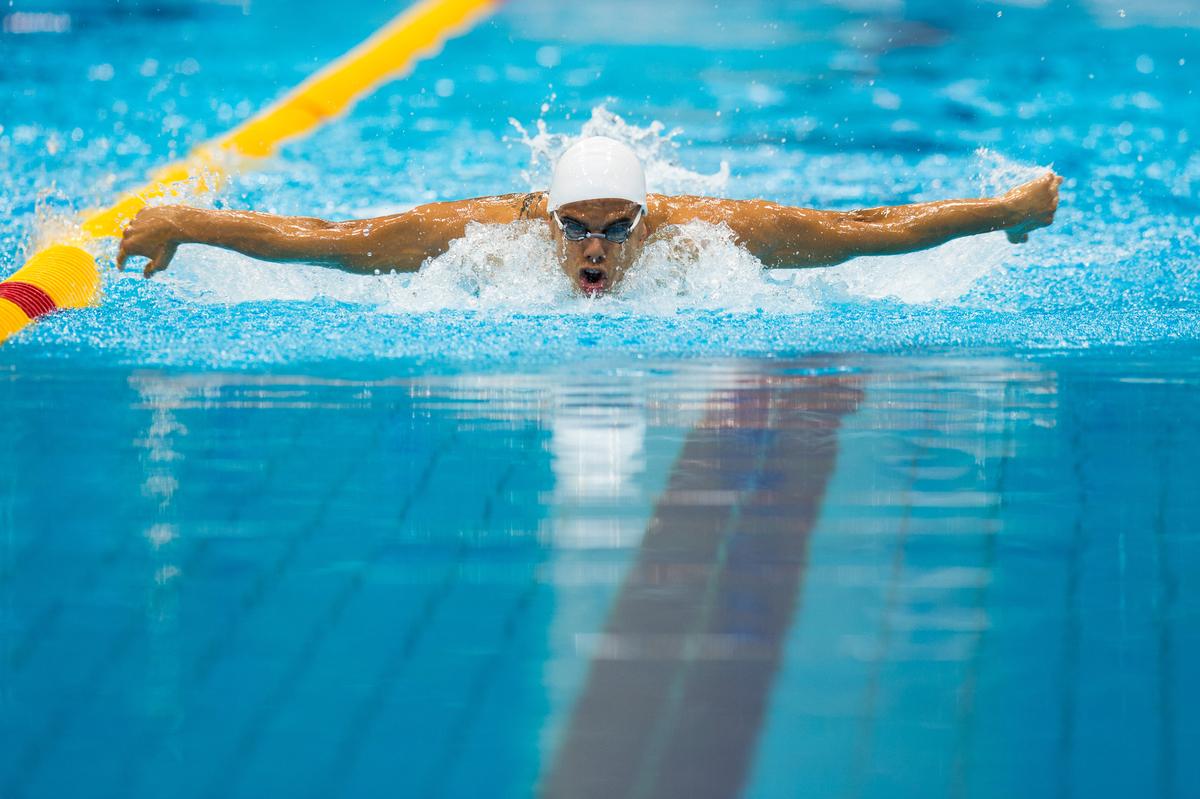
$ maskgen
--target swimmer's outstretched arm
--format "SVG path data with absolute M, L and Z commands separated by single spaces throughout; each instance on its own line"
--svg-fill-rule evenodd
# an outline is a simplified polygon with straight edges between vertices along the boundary
M 468 222 L 501 224 L 527 218 L 536 196 L 515 194 L 425 205 L 399 214 L 370 219 L 333 222 L 307 217 L 282 216 L 246 211 L 213 210 L 178 206 L 161 206 L 143 209 L 126 228 L 118 251 L 117 266 L 122 270 L 128 258 L 138 256 L 149 258 L 142 272 L 146 278 L 167 268 L 179 245 L 202 244 L 233 250 L 258 259 L 277 262 L 300 261 L 362 274 L 393 271 L 415 272 L 425 260 L 445 252 L 452 240 L 463 237 Z
M 1052 224 L 1058 201 L 1058 187 L 1062 179 L 1052 172 L 1019 187 L 998 198 L 953 200 L 843 212 L 823 211 L 790 207 L 763 201 L 733 201 L 687 198 L 691 203 L 679 203 L 686 198 L 663 198 L 671 221 L 685 221 L 688 217 L 729 224 L 740 241 L 768 267 L 832 266 L 855 257 L 906 253 L 933 247 L 959 237 L 1004 230 L 1012 242 L 1025 242 L 1030 231 Z

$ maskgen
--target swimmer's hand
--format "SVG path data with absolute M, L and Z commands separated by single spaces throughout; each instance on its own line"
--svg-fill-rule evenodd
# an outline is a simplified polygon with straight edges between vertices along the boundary
M 1051 171 L 1042 176 L 1015 188 L 1008 192 L 1000 199 L 1009 208 L 1016 223 L 1006 227 L 1006 234 L 1011 243 L 1023 243 L 1027 241 L 1031 231 L 1048 226 L 1053 222 L 1059 199 L 1059 187 L 1063 178 Z
M 119 246 L 116 265 L 122 271 L 128 258 L 137 256 L 149 258 L 142 271 L 145 278 L 166 269 L 180 244 L 189 240 L 185 232 L 186 215 L 196 209 L 179 206 L 144 207 L 126 228 Z

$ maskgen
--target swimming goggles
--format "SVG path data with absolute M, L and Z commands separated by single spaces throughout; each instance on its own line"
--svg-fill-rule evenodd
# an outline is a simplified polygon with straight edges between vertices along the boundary
M 600 232 L 590 232 L 585 225 L 573 219 L 563 220 L 558 214 L 557 210 L 551 213 L 567 240 L 574 241 L 581 241 L 593 238 L 602 238 L 614 243 L 625 243 L 643 215 L 644 208 L 640 207 L 632 221 L 623 221 L 612 224 Z

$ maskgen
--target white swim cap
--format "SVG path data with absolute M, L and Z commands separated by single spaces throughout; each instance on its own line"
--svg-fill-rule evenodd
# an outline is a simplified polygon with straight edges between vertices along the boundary
M 566 150 L 556 163 L 548 200 L 548 211 L 553 211 L 566 204 L 584 200 L 611 198 L 625 199 L 646 207 L 646 192 L 644 171 L 638 157 L 629 146 L 608 137 L 596 136 L 581 140 Z

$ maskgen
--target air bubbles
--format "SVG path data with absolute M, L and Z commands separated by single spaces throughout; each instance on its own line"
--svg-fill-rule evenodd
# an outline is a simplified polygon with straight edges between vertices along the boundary
M 536 52 L 535 59 L 539 66 L 549 69 L 556 67 L 561 63 L 561 52 L 558 47 L 547 45 L 539 48 Z
M 752 81 L 746 91 L 748 99 L 758 107 L 763 108 L 779 105 L 785 100 L 786 96 L 781 90 L 773 86 L 757 81 Z
M 97 82 L 106 82 L 112 80 L 115 74 L 113 66 L 107 63 L 90 66 L 87 73 L 87 80 Z
M 872 93 L 872 103 L 883 110 L 897 110 L 902 106 L 901 96 L 882 88 L 875 88 Z
M 1148 54 L 1142 54 L 1136 59 L 1135 66 L 1136 69 L 1139 73 L 1148 75 L 1154 71 L 1155 65 L 1153 60 Z
M 1137 92 L 1129 98 L 1130 104 L 1142 110 L 1160 110 L 1163 106 L 1158 100 L 1151 95 L 1145 92 Z

